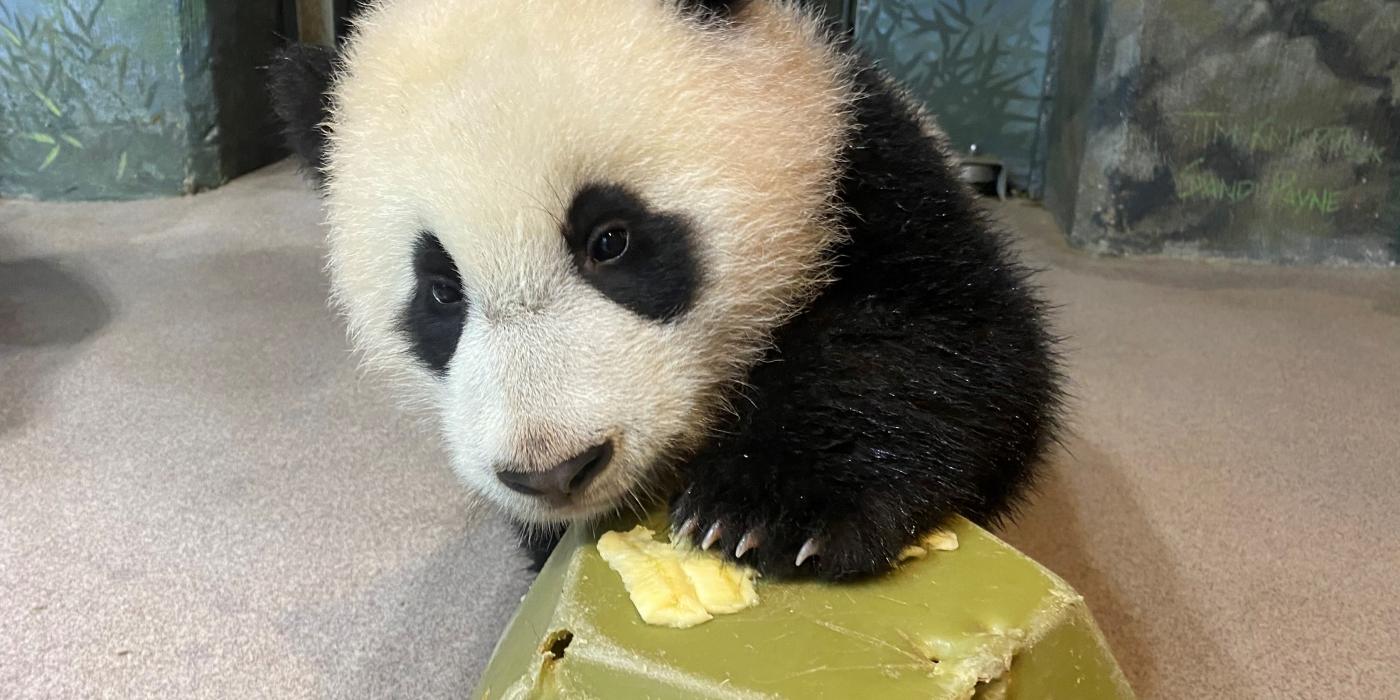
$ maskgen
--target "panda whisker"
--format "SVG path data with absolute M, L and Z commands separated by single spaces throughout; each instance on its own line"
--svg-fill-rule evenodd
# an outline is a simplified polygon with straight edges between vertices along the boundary
M 640 520 L 645 519 L 645 507 L 641 500 L 635 493 L 628 492 L 628 504 L 634 516 Z
M 551 220 L 562 231 L 566 225 L 559 213 L 561 209 L 561 205 L 552 208 L 534 193 L 523 188 L 517 185 L 510 186 L 519 194 L 532 201 L 534 205 L 528 208 L 543 214 Z M 553 188 L 553 184 L 550 183 L 551 190 L 554 194 L 556 200 L 560 200 L 558 194 Z
M 567 210 L 568 206 L 564 193 L 560 189 L 559 184 L 551 179 L 547 181 L 546 185 L 549 189 L 550 193 L 554 197 L 556 209 L 551 211 L 557 211 L 562 212 Z M 562 227 L 566 224 L 563 220 L 558 220 L 559 225 Z

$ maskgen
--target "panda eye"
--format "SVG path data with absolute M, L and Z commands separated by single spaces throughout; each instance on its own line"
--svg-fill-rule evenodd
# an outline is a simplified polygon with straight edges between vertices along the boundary
M 457 286 L 446 281 L 439 281 L 433 283 L 431 287 L 431 294 L 434 301 L 438 304 L 444 306 L 452 306 L 461 303 L 463 299 L 462 293 Z
M 588 243 L 588 256 L 597 263 L 605 263 L 619 258 L 627 252 L 629 244 L 629 233 L 625 226 L 620 223 L 612 223 L 596 228 Z

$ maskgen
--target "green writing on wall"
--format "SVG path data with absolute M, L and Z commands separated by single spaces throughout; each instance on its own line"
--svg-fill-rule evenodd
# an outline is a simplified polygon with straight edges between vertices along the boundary
M 1223 143 L 1251 154 L 1287 152 L 1305 159 L 1344 160 L 1357 165 L 1384 164 L 1384 150 L 1367 135 L 1350 126 L 1312 126 L 1271 121 L 1251 122 L 1232 119 L 1228 115 L 1212 112 L 1191 112 L 1183 115 L 1186 127 L 1186 144 L 1201 146 Z
M 1261 200 L 1266 208 L 1276 211 L 1282 210 L 1294 214 L 1307 214 L 1330 215 L 1341 210 L 1342 191 L 1310 187 L 1300 183 L 1300 176 L 1296 173 L 1286 173 L 1262 182 L 1248 179 L 1229 181 L 1213 173 L 1199 169 L 1202 161 L 1196 161 L 1177 173 L 1175 180 L 1177 197 L 1185 201 L 1200 201 L 1236 204 L 1250 200 Z
M 1340 165 L 1362 168 L 1385 165 L 1385 149 L 1365 132 L 1351 125 L 1311 125 L 1274 117 L 1258 120 L 1239 119 L 1223 112 L 1197 111 L 1183 113 L 1177 121 L 1174 138 L 1178 150 L 1194 151 L 1200 156 L 1182 166 L 1169 165 L 1176 195 L 1180 201 L 1231 206 L 1249 204 L 1275 215 L 1328 217 L 1356 204 L 1354 171 L 1338 174 L 1332 166 Z M 1231 177 L 1212 170 L 1211 160 L 1228 166 L 1260 159 L 1278 159 L 1283 166 L 1266 177 Z

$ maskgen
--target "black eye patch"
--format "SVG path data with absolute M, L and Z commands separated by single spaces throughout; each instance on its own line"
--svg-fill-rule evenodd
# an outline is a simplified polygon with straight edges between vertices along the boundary
M 638 195 L 619 185 L 597 184 L 583 187 L 576 195 L 567 215 L 564 233 L 580 276 L 614 302 L 646 318 L 661 321 L 673 320 L 689 309 L 702 279 L 694 252 L 695 242 L 691 224 L 680 215 L 652 210 Z
M 442 373 L 455 352 L 464 325 L 467 309 L 467 300 L 464 294 L 459 273 L 453 260 L 436 236 L 424 232 L 415 243 L 413 264 L 415 276 L 415 287 L 406 309 L 402 326 L 409 339 L 414 355 L 436 373 Z

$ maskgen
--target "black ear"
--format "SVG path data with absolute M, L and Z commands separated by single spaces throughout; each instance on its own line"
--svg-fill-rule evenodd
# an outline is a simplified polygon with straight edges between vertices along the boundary
M 682 9 L 693 13 L 703 19 L 726 19 L 741 10 L 743 6 L 747 4 L 748 0 L 681 0 L 680 5 Z
M 269 68 L 270 76 L 269 86 L 273 108 L 281 122 L 288 147 L 299 157 L 307 171 L 320 184 L 326 155 L 327 133 L 323 124 L 328 115 L 330 104 L 329 92 L 334 70 L 334 53 L 331 49 L 307 44 L 294 44 L 277 52 Z

